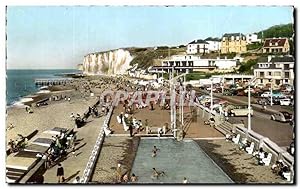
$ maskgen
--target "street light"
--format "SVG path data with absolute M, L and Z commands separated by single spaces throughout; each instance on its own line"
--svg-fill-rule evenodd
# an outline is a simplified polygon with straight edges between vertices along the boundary
M 250 89 L 251 81 L 248 86 L 248 131 L 252 130 L 251 129 L 251 96 Z
M 271 78 L 271 85 L 270 89 L 271 97 L 271 101 L 270 106 L 274 105 L 273 104 L 273 95 L 272 86 L 273 80 Z
M 249 80 L 248 87 L 248 126 L 247 131 L 250 131 L 251 129 L 251 98 L 250 87 L 252 83 L 256 80 L 255 76 L 253 79 Z
M 213 105 L 213 78 L 211 78 L 211 106 L 210 111 L 212 117 Z

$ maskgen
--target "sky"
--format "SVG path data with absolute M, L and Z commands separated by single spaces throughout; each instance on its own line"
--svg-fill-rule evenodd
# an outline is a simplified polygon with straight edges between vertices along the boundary
M 76 69 L 76 65 L 82 63 L 84 55 L 89 53 L 103 51 L 125 47 L 151 47 L 164 45 L 171 46 L 186 44 L 195 39 L 204 39 L 208 37 L 221 37 L 224 33 L 241 32 L 245 34 L 256 32 L 274 25 L 290 23 L 294 23 L 293 16 L 293 7 L 257 6 L 250 7 L 242 6 L 233 6 L 229 7 L 221 6 L 217 7 L 211 6 L 187 6 L 183 7 L 175 6 L 166 7 L 162 6 L 54 6 L 51 7 L 47 6 L 8 6 L 7 11 L 7 25 L 6 29 L 7 37 L 7 69 Z

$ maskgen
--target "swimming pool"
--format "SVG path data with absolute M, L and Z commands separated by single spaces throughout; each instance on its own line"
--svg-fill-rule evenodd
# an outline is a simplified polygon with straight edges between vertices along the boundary
M 142 138 L 140 142 L 131 172 L 138 176 L 138 183 L 182 183 L 184 177 L 187 178 L 189 183 L 234 183 L 227 174 L 223 172 L 203 150 L 192 140 L 186 140 L 179 142 L 172 139 L 156 139 Z M 156 168 L 157 171 L 164 171 L 166 175 L 165 176 L 161 176 L 157 179 L 151 179 L 152 172 L 152 168 Z M 152 158 L 152 153 L 153 145 L 160 149 L 156 157 Z

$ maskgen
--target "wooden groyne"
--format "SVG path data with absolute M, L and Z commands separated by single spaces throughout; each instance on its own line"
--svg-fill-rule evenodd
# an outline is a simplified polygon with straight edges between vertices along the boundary
M 50 85 L 60 85 L 67 84 L 71 81 L 75 79 L 72 78 L 44 78 L 40 79 L 35 79 L 35 85 L 45 86 L 45 85 L 49 86 Z

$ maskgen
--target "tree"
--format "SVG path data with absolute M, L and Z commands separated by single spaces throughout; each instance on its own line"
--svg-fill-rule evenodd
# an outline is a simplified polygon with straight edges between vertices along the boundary
M 242 64 L 238 70 L 240 73 L 252 74 L 253 72 L 252 67 L 257 64 L 257 59 L 251 59 L 247 61 L 248 62 Z

